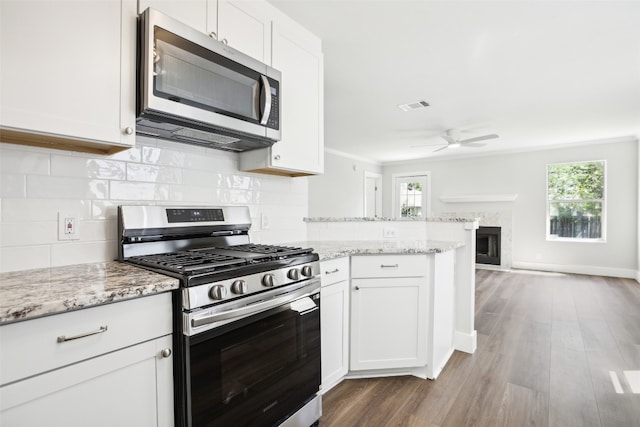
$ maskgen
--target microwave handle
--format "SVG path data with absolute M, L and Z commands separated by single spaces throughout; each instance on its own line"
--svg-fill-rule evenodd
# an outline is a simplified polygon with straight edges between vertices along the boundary
M 261 110 L 263 111 L 262 116 L 260 122 L 261 125 L 266 125 L 271 112 L 271 101 L 272 103 L 271 94 L 271 88 L 268 80 L 265 75 L 261 75 L 262 87 L 263 95 L 262 100 L 263 98 L 263 104 Z

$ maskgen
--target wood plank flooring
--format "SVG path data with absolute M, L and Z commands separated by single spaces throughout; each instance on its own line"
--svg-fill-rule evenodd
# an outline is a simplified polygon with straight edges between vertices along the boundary
M 640 374 L 640 284 L 629 279 L 537 272 L 476 270 L 476 328 L 478 332 L 478 350 L 472 355 L 456 351 L 436 381 L 410 377 L 346 380 L 323 396 L 323 414 L 320 427 L 385 426 L 434 427 L 490 426 L 613 427 L 640 426 L 640 389 L 633 393 L 631 376 Z M 622 393 L 616 392 L 613 378 L 617 378 Z

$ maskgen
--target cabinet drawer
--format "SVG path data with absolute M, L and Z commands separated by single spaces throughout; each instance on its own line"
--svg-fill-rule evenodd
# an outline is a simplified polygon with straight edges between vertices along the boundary
M 370 255 L 366 256 L 354 256 L 351 260 L 351 278 L 375 278 L 398 277 L 421 277 L 426 275 L 427 271 L 427 262 L 426 255 Z
M 135 344 L 172 333 L 172 322 L 171 293 L 157 295 L 50 316 L 7 325 L 0 327 L 0 346 L 2 353 L 0 360 L 0 385 L 67 365 Z M 86 334 L 84 337 L 72 339 Z
M 346 257 L 334 259 L 320 262 L 321 276 L 321 282 L 323 287 L 349 279 L 349 258 Z

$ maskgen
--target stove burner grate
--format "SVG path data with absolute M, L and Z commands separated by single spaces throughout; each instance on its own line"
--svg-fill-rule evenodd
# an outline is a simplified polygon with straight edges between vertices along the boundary
M 259 254 L 272 255 L 278 257 L 284 257 L 307 254 L 314 250 L 310 248 L 306 248 L 281 246 L 257 244 L 244 244 L 240 245 L 236 245 L 227 247 L 224 249 L 230 250 L 254 253 Z
M 196 272 L 215 271 L 234 266 L 247 265 L 247 260 L 231 256 L 202 252 L 184 251 L 168 253 L 129 257 L 129 261 L 139 264 L 157 268 L 161 268 L 183 274 L 192 274 Z

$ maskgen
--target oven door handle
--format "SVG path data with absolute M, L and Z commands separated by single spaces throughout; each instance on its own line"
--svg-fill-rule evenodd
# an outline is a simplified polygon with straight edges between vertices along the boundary
M 286 294 L 275 297 L 271 299 L 262 301 L 239 308 L 233 309 L 212 314 L 204 317 L 191 319 L 191 326 L 195 328 L 213 323 L 231 319 L 235 320 L 245 318 L 257 313 L 265 311 L 285 304 L 301 298 L 310 296 L 318 292 L 321 283 L 316 278 L 315 282 L 317 282 L 315 286 L 310 286 L 313 282 L 307 284 L 303 287 Z

